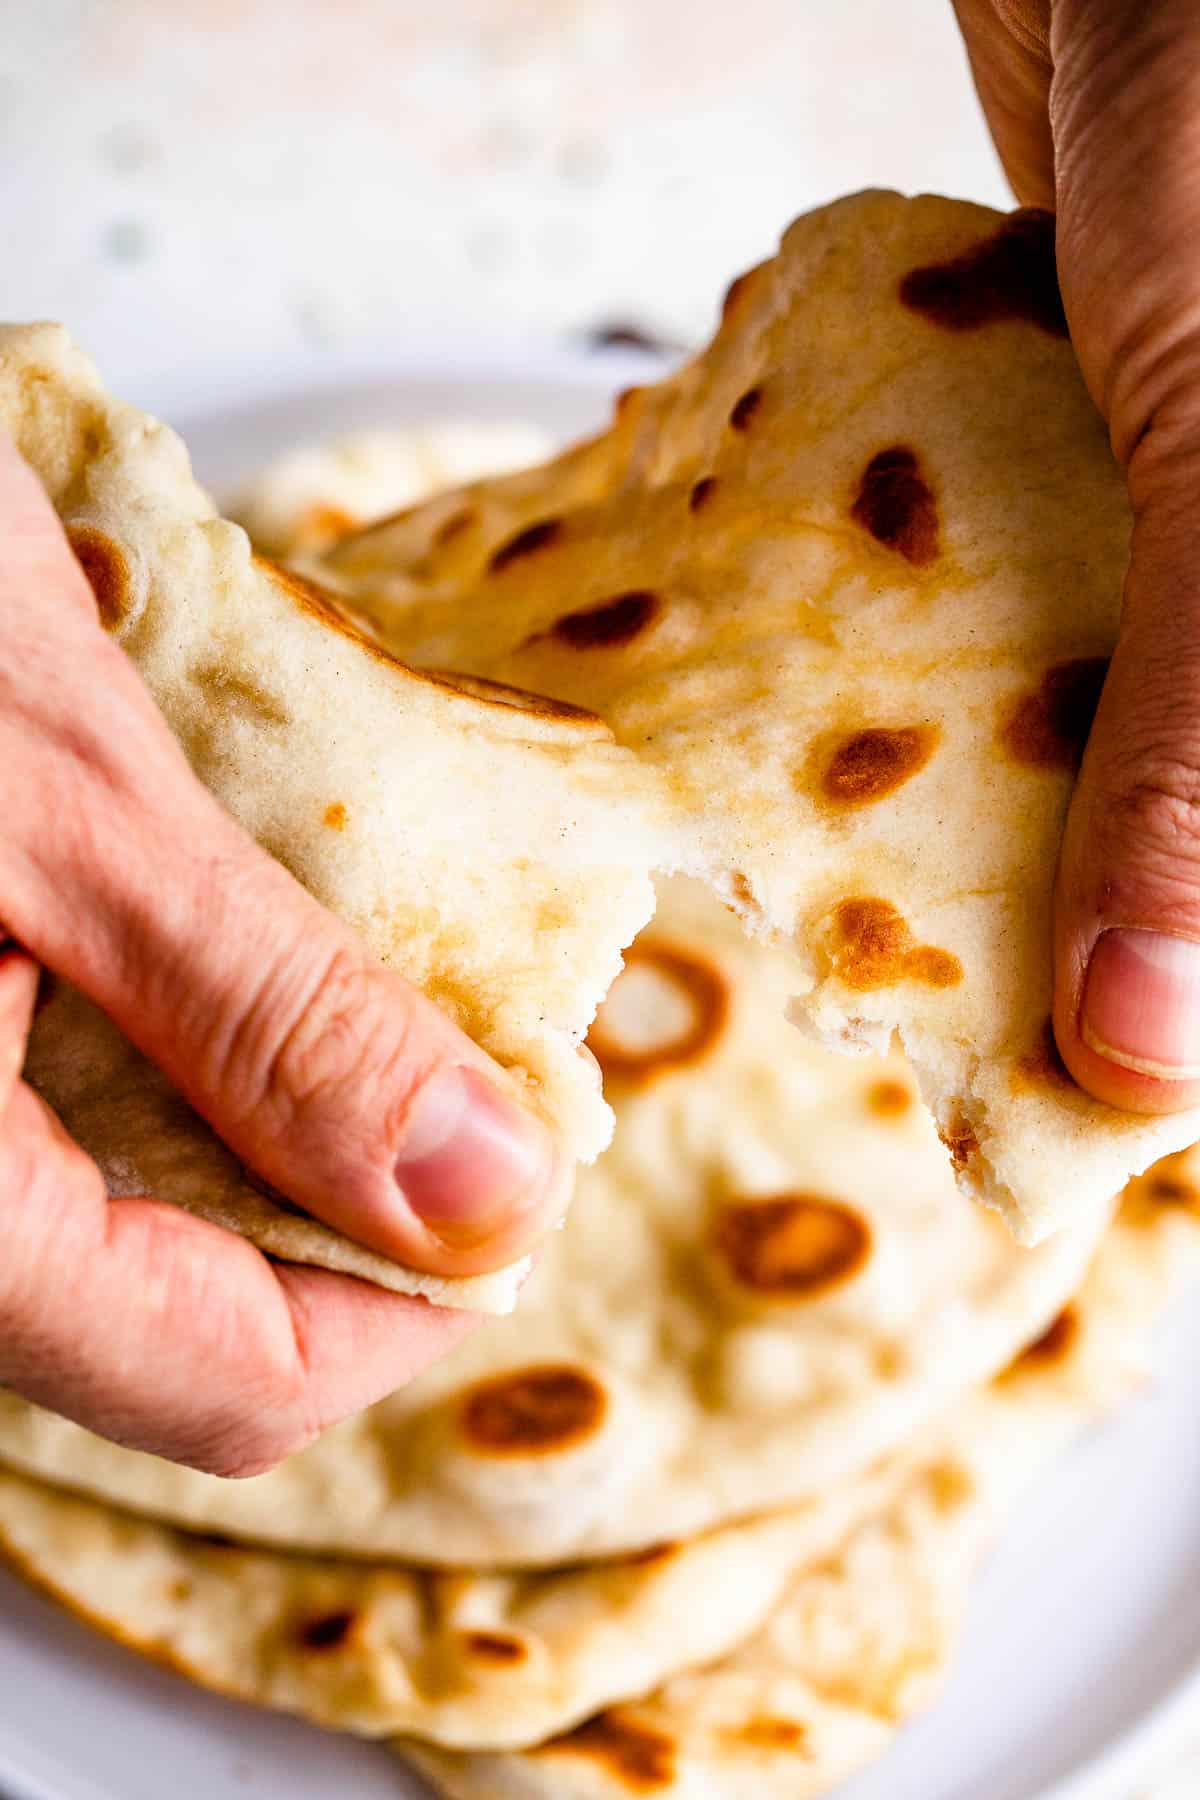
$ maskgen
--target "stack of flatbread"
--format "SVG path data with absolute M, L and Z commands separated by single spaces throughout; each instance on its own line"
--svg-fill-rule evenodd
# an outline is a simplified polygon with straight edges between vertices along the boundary
M 538 1261 L 519 1304 L 407 1388 L 279 1468 L 228 1484 L 93 1438 L 76 1425 L 0 1394 L 0 1547 L 17 1568 L 101 1629 L 213 1689 L 393 1743 L 444 1795 L 472 1800 L 806 1800 L 883 1749 L 938 1691 L 976 1568 L 1019 1498 L 1081 1429 L 1110 1409 L 1145 1371 L 1151 1325 L 1179 1285 L 1200 1280 L 1200 1118 L 1131 1120 L 1088 1100 L 1056 1061 L 1047 1021 L 1049 895 L 1061 818 L 1118 617 L 1129 513 L 1066 339 L 1045 219 L 866 194 L 799 221 L 777 257 L 732 288 L 707 352 L 657 386 L 624 396 L 609 432 L 542 467 L 472 481 L 424 501 L 395 440 L 285 462 L 238 509 L 258 538 L 219 518 L 171 433 L 116 401 L 56 327 L 0 330 L 0 416 L 47 486 L 92 586 L 201 778 L 267 850 L 449 1011 L 582 1164 L 567 1225 Z M 96 1008 L 64 985 L 37 1018 L 27 1073 L 120 1192 L 149 1191 L 242 1232 L 270 1255 L 315 1262 L 439 1301 L 504 1313 L 524 1267 L 466 1284 L 402 1269 L 276 1200 Z
M 676 883 L 634 949 L 590 1036 L 618 1117 L 613 1147 L 581 1179 L 574 1207 L 528 1284 L 516 1317 L 495 1320 L 437 1369 L 268 1475 L 232 1484 L 115 1447 L 10 1395 L 0 1402 L 0 1544 L 13 1565 L 106 1633 L 217 1690 L 359 1733 L 388 1738 L 448 1796 L 815 1796 L 884 1748 L 900 1722 L 935 1696 L 951 1657 L 974 1569 L 1012 1506 L 1081 1427 L 1110 1407 L 1144 1371 L 1147 1326 L 1179 1284 L 1200 1278 L 1200 1159 L 1176 1158 L 1131 1187 L 1114 1220 L 1110 1204 L 1030 1251 L 956 1189 L 902 1059 L 842 1060 L 805 1042 L 777 1007 L 786 954 L 750 944 L 710 896 Z

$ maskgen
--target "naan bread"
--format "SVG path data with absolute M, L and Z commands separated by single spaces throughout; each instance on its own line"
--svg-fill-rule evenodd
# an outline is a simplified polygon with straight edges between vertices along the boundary
M 660 386 L 626 396 L 609 439 L 587 447 L 592 490 L 581 497 L 574 463 L 549 465 L 536 506 L 530 476 L 468 488 L 337 546 L 326 565 L 394 645 L 420 663 L 466 667 L 594 708 L 644 761 L 664 772 L 692 822 L 692 865 L 725 891 L 749 925 L 796 943 L 798 1014 L 827 1044 L 882 1049 L 898 1034 L 971 1192 L 1004 1211 L 1023 1241 L 1033 1243 L 1162 1155 L 1200 1138 L 1200 1112 L 1154 1119 L 1124 1115 L 1086 1098 L 1061 1068 L 1050 1037 L 1052 876 L 1074 774 L 1118 624 L 1131 521 L 1125 489 L 1066 337 L 1048 215 L 998 213 L 954 201 L 866 192 L 798 220 L 776 258 L 735 282 L 711 348 Z
M 412 1733 L 449 1747 L 521 1748 L 568 1729 L 601 1707 L 645 1691 L 681 1669 L 727 1653 L 763 1623 L 798 1571 L 836 1552 L 851 1527 L 901 1491 L 904 1471 L 898 1461 L 853 1479 L 810 1505 L 618 1560 L 507 1574 L 421 1571 L 395 1563 L 359 1563 L 247 1548 L 179 1530 L 0 1470 L 0 1552 L 11 1566 L 106 1634 L 217 1691 L 368 1736 Z
M 552 1120 L 575 1156 L 594 1157 L 608 1137 L 611 1119 L 578 1044 L 654 899 L 648 871 L 663 851 L 653 779 L 592 715 L 477 682 L 415 674 L 379 648 L 318 588 L 253 555 L 243 530 L 218 518 L 193 480 L 182 444 L 165 428 L 107 397 L 91 364 L 58 327 L 0 329 L 0 420 L 46 486 L 96 591 L 103 620 L 133 660 L 201 778 L 228 809 L 322 901 L 360 931 L 372 951 L 418 984 L 507 1069 L 526 1099 Z M 37 1019 L 28 1074 L 118 1191 L 148 1191 L 241 1232 L 274 1255 L 339 1269 L 442 1302 L 503 1311 L 513 1302 L 520 1270 L 460 1283 L 407 1271 L 264 1196 L 206 1126 L 93 1007 L 65 988 Z
M 951 1664 L 974 1571 L 1021 1496 L 1071 1438 L 1145 1373 L 1146 1330 L 1173 1291 L 1200 1278 L 1200 1212 L 1154 1201 L 1151 1176 L 1130 1197 L 1077 1299 L 1004 1377 L 963 1405 L 938 1447 L 917 1459 L 897 1498 L 853 1530 L 839 1553 L 799 1576 L 762 1629 L 727 1658 L 680 1673 L 647 1697 L 610 1709 L 535 1749 L 500 1755 L 458 1755 L 411 1739 L 397 1746 L 450 1800 L 792 1800 L 815 1800 L 886 1749 L 900 1725 L 935 1698 Z M 1160 1171 L 1162 1189 L 1185 1185 L 1194 1196 L 1198 1168 Z M 711 1593 L 698 1585 L 687 1620 L 702 1617 Z
M 983 1547 L 1022 1488 L 1081 1419 L 1111 1401 L 1141 1369 L 1142 1332 L 1170 1286 L 1200 1275 L 1200 1224 L 1194 1212 L 1135 1195 L 1097 1257 L 1081 1295 L 986 1393 L 971 1395 L 895 1457 L 830 1489 L 816 1502 L 622 1560 L 506 1575 L 449 1574 L 251 1550 L 177 1531 L 11 1474 L 0 1474 L 0 1549 L 14 1566 L 105 1633 L 218 1691 L 367 1735 L 404 1732 L 446 1747 L 513 1749 L 572 1734 L 515 1765 L 540 1795 L 592 1794 L 585 1771 L 595 1758 L 604 1795 L 616 1790 L 621 1758 L 641 1741 L 665 1769 L 725 1760 L 739 1772 L 793 1772 L 802 1745 L 815 1759 L 804 1779 L 831 1781 L 842 1745 L 856 1758 L 883 1746 L 897 1721 L 930 1696 L 950 1656 L 971 1573 Z M 511 1760 L 465 1765 L 472 1793 L 505 1794 Z M 585 1717 L 666 1684 L 649 1702 L 576 1728 Z M 1168 1192 L 1189 1179 L 1183 1171 L 1163 1173 Z
M 229 515 L 244 526 L 257 550 L 286 560 L 324 550 L 343 536 L 443 489 L 485 476 L 496 476 L 543 461 L 551 449 L 543 432 L 530 424 L 444 421 L 427 425 L 356 433 L 334 441 L 292 449 L 275 459 L 229 505 Z
M 590 1036 L 619 1119 L 614 1144 L 595 1169 L 583 1171 L 566 1229 L 552 1237 L 512 1320 L 487 1327 L 434 1369 L 267 1475 L 230 1483 L 107 1444 L 68 1422 L 0 1394 L 0 1462 L 171 1522 L 287 1547 L 469 1567 L 529 1567 L 634 1551 L 764 1509 L 813 1498 L 864 1469 L 1011 1360 L 1075 1292 L 1109 1215 L 1108 1203 L 1034 1252 L 1021 1251 L 1000 1222 L 958 1195 L 904 1064 L 897 1059 L 849 1063 L 807 1044 L 782 1015 L 790 958 L 747 941 L 732 918 L 705 894 L 677 884 L 634 949 Z

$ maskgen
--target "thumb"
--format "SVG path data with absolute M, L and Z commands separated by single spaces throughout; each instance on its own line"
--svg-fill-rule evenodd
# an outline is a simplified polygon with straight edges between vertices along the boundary
M 408 1265 L 446 1275 L 473 1274 L 508 1263 L 533 1246 L 565 1205 L 565 1174 L 546 1126 L 519 1103 L 514 1083 L 419 990 L 371 958 L 361 943 L 219 811 L 184 769 L 176 782 L 161 781 L 162 765 L 147 762 L 172 821 L 144 790 L 124 806 L 109 785 L 104 804 L 92 806 L 89 832 L 106 868 L 75 868 L 58 881 L 53 926 L 16 907 L 36 954 L 51 931 L 58 941 L 52 965 L 77 982 L 168 1077 L 243 1161 L 277 1191 L 352 1238 Z M 170 834 L 182 826 L 191 838 L 188 846 Z
M 1200 554 L 1193 496 L 1200 492 L 1200 373 L 1197 368 L 1193 463 L 1155 472 L 1139 501 L 1123 628 L 1095 721 L 1063 845 L 1056 909 L 1057 981 L 1054 1025 L 1063 1057 L 1080 1085 L 1114 1106 L 1141 1112 L 1169 1112 L 1200 1103 Z
M 1200 266 L 1195 247 L 1200 238 L 1200 28 L 1191 0 L 1120 0 L 1101 6 L 1085 0 L 1063 0 L 1055 13 L 1054 107 L 1059 194 L 1059 260 L 1071 330 L 1089 386 L 1107 415 L 1116 453 L 1126 466 L 1135 520 L 1121 631 L 1070 813 L 1060 870 L 1056 914 L 1056 1035 L 1075 1079 L 1099 1098 L 1131 1111 L 1167 1112 L 1200 1103 L 1200 518 Z

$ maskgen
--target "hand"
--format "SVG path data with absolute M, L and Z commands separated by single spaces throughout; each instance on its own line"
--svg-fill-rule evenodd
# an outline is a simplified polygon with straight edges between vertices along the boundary
M 472 1319 L 321 1270 L 273 1265 L 245 1241 L 150 1197 L 109 1199 L 99 1172 L 20 1075 L 42 965 L 81 987 L 169 1076 L 240 1157 L 291 1199 L 354 1238 L 425 1271 L 471 1275 L 516 1259 L 543 1233 L 562 1197 L 550 1134 L 488 1080 L 489 1060 L 417 991 L 368 959 L 359 942 L 249 839 L 198 783 L 130 663 L 100 628 L 92 595 L 39 485 L 9 443 L 0 438 L 0 767 L 5 772 L 0 862 L 0 1062 L 0 1382 L 119 1441 L 223 1474 L 253 1474 L 294 1451 L 327 1425 L 398 1386 L 470 1331 Z
M 1076 1079 L 1100 1099 L 1137 1112 L 1167 1112 L 1200 1103 L 1200 11 L 1187 0 L 955 0 L 977 84 L 999 152 L 1020 201 L 1057 209 L 1059 273 L 1072 337 L 1089 389 L 1108 422 L 1114 450 L 1127 476 L 1136 521 L 1121 635 L 1097 715 L 1065 835 L 1057 890 L 1055 1027 L 1062 1054 Z

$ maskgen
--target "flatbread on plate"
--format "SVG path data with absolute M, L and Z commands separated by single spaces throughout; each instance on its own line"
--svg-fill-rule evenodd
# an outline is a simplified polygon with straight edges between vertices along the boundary
M 17 1569 L 104 1632 L 215 1690 L 369 1736 L 402 1732 L 445 1749 L 519 1750 L 555 1738 L 525 1756 L 431 1762 L 451 1794 L 620 1795 L 653 1775 L 666 1793 L 745 1794 L 756 1772 L 779 1794 L 817 1793 L 851 1764 L 883 1748 L 898 1722 L 931 1697 L 947 1667 L 974 1567 L 999 1523 L 1062 1442 L 1141 1373 L 1145 1328 L 1170 1288 L 1200 1275 L 1200 1224 L 1177 1196 L 1196 1171 L 1177 1170 L 1161 1183 L 1174 1202 L 1133 1194 L 1077 1297 L 989 1388 L 960 1398 L 948 1417 L 926 1425 L 902 1451 L 828 1489 L 818 1500 L 623 1559 L 504 1574 L 451 1573 L 246 1548 L 173 1528 L 0 1471 L 0 1549 Z
M 900 1726 L 935 1699 L 952 1664 L 974 1572 L 1020 1500 L 1077 1433 L 1145 1375 L 1148 1328 L 1169 1297 L 1200 1278 L 1195 1158 L 1189 1167 L 1169 1167 L 1135 1185 L 1079 1296 L 1006 1375 L 961 1405 L 939 1442 L 922 1448 L 897 1496 L 856 1526 L 834 1556 L 799 1573 L 763 1627 L 727 1657 L 680 1672 L 653 1692 L 599 1714 L 539 1747 L 505 1754 L 459 1754 L 410 1738 L 397 1746 L 449 1800 L 772 1800 L 814 1800 L 886 1750 Z M 701 1617 L 713 1596 L 698 1584 L 688 1618 Z

